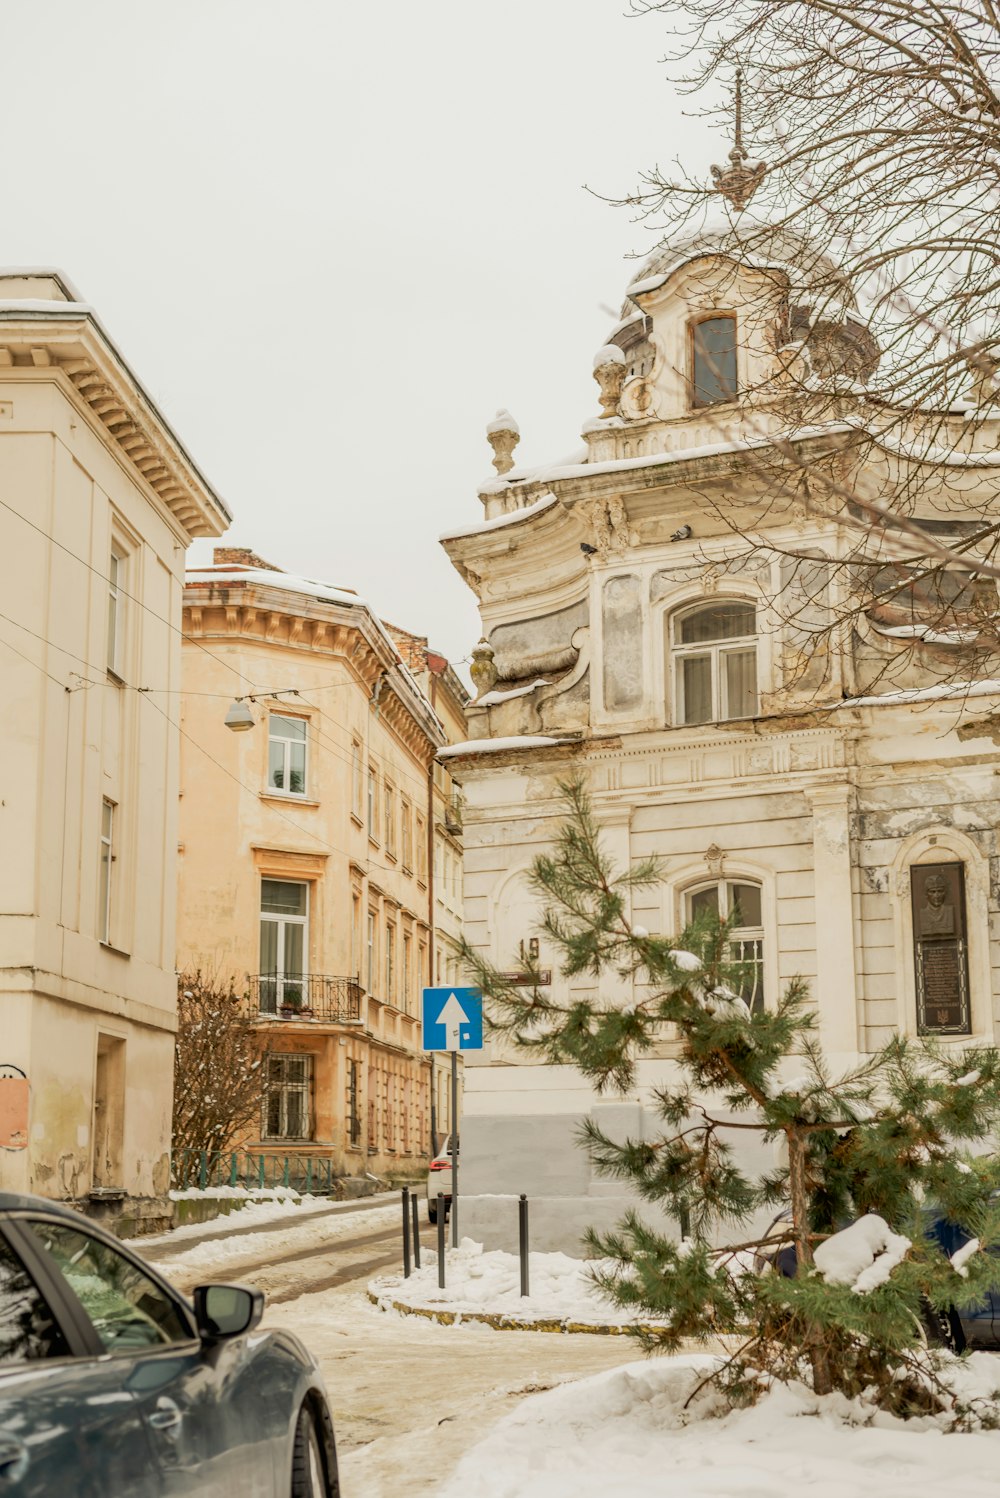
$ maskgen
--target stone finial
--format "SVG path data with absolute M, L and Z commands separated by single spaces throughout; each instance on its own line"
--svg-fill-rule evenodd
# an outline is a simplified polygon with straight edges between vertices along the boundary
M 471 652 L 470 676 L 477 690 L 477 700 L 493 690 L 498 678 L 493 649 L 487 640 L 481 639 Z
M 623 351 L 613 343 L 602 347 L 594 356 L 593 369 L 593 376 L 600 386 L 600 401 L 603 419 L 616 415 L 626 372 L 626 359 Z
M 517 445 L 520 437 L 519 429 L 516 421 L 507 410 L 501 409 L 487 426 L 486 432 L 488 440 L 494 452 L 493 465 L 498 474 L 502 475 L 508 472 L 514 467 L 513 452 Z
M 730 166 L 721 168 L 712 164 L 711 171 L 717 190 L 731 202 L 735 211 L 740 212 L 747 206 L 767 170 L 765 163 L 750 164 L 748 154 L 743 147 L 742 136 L 742 70 L 737 67 L 735 85 L 735 118 L 734 145 L 729 154 Z

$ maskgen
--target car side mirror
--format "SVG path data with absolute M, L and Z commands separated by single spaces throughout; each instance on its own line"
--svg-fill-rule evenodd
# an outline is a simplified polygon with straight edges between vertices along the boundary
M 213 1341 L 235 1337 L 250 1331 L 260 1323 L 265 1307 L 265 1297 L 263 1292 L 252 1287 L 233 1284 L 209 1284 L 196 1287 L 193 1292 L 194 1312 L 199 1333 L 204 1340 Z

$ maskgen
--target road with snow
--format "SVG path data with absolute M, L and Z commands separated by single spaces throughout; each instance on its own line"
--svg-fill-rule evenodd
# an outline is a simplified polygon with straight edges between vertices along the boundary
M 308 1203 L 299 1208 L 253 1207 L 216 1222 L 135 1244 L 183 1292 L 206 1280 L 244 1280 L 266 1290 L 269 1303 L 264 1325 L 283 1325 L 295 1332 L 320 1360 L 330 1395 L 341 1458 L 343 1498 L 396 1498 L 400 1494 L 436 1494 L 472 1441 L 480 1438 L 526 1394 L 633 1360 L 638 1350 L 631 1338 L 494 1331 L 481 1326 L 438 1327 L 423 1319 L 379 1312 L 364 1295 L 367 1280 L 400 1267 L 400 1208 L 398 1195 L 348 1204 Z

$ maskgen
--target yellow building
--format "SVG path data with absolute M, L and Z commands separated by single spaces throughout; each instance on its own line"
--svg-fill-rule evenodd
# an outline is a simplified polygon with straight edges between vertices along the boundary
M 353 591 L 283 573 L 246 550 L 217 547 L 214 566 L 188 572 L 184 606 L 185 632 L 178 966 L 202 971 L 247 993 L 266 1054 L 266 1088 L 259 1136 L 245 1141 L 250 1148 L 327 1159 L 336 1175 L 415 1173 L 429 1151 L 431 1131 L 430 1064 L 420 1048 L 420 995 L 434 967 L 433 762 L 447 732 L 385 626 Z M 255 720 L 250 731 L 232 732 L 224 721 L 234 697 Z
M 0 650 L 4 708 L 0 742 L 0 825 L 5 856 L 0 867 L 0 977 L 4 1037 L 0 1053 L 0 1187 L 71 1200 L 126 1227 L 162 1222 L 167 1204 L 176 990 L 174 971 L 181 604 L 185 548 L 193 536 L 219 535 L 230 518 L 88 307 L 56 271 L 0 273 Z

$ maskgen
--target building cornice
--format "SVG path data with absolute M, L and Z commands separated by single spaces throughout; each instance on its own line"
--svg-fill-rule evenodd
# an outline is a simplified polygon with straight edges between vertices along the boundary
M 228 508 L 204 478 L 165 419 L 102 328 L 93 311 L 81 303 L 50 301 L 0 301 L 0 377 L 64 378 L 127 465 L 149 487 L 188 537 L 221 535 L 232 519 Z
M 280 587 L 281 573 L 275 573 L 275 584 L 221 582 L 188 577 L 184 594 L 184 635 L 205 644 L 213 640 L 270 646 L 302 654 L 341 657 L 393 731 L 418 760 L 428 766 L 436 750 L 447 741 L 443 727 L 411 674 L 402 667 L 391 640 L 365 605 L 323 601 Z

